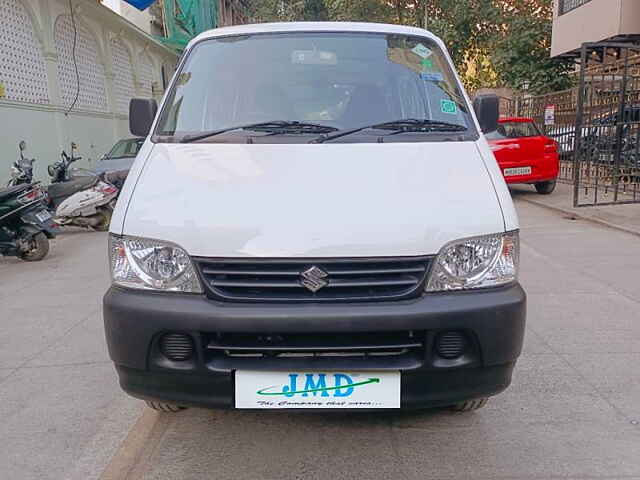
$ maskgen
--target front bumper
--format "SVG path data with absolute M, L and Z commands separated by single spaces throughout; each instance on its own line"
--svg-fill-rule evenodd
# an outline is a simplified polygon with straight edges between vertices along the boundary
M 208 356 L 204 339 L 211 333 L 347 334 L 379 332 L 415 331 L 424 332 L 424 349 L 419 358 L 390 361 L 387 357 L 371 358 L 360 364 L 344 359 L 258 359 L 249 364 L 251 370 L 401 370 L 401 407 L 406 408 L 448 405 L 469 399 L 497 394 L 510 384 L 512 371 L 523 344 L 526 310 L 526 295 L 518 284 L 509 287 L 477 291 L 428 294 L 416 299 L 384 303 L 296 304 L 239 304 L 215 302 L 203 296 L 141 292 L 112 287 L 104 297 L 104 320 L 109 353 L 116 366 L 123 389 L 137 398 L 161 400 L 177 404 L 231 409 L 234 404 L 234 360 L 214 361 Z M 185 332 L 194 339 L 195 357 L 189 362 L 170 362 L 158 355 L 157 340 L 166 332 Z M 463 331 L 472 339 L 470 352 L 459 359 L 446 361 L 436 356 L 433 340 L 439 331 Z

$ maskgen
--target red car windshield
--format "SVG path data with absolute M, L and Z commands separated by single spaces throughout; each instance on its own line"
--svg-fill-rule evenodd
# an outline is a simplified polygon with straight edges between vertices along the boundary
M 498 126 L 497 130 L 486 135 L 488 140 L 499 140 L 540 136 L 541 134 L 534 123 L 530 122 L 501 122 Z

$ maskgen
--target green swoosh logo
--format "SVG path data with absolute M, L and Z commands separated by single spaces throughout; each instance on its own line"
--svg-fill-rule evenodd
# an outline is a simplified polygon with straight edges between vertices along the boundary
M 305 390 L 290 392 L 268 392 L 266 391 L 277 387 L 272 386 L 257 391 L 257 395 L 269 396 L 290 395 L 308 393 L 320 392 L 336 390 L 376 383 L 380 382 L 380 378 L 370 378 L 368 380 L 353 384 L 334 387 L 327 387 L 315 389 Z

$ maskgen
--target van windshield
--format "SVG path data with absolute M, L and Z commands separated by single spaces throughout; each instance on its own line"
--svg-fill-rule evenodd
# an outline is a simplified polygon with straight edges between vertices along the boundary
M 305 143 L 320 133 L 352 129 L 406 119 L 430 120 L 460 126 L 455 130 L 472 135 L 476 134 L 466 101 L 448 61 L 438 46 L 428 38 L 399 35 L 344 33 L 288 33 L 237 36 L 206 40 L 195 46 L 179 72 L 165 103 L 155 132 L 154 141 L 179 142 L 181 138 L 220 130 L 233 129 L 202 140 L 212 142 L 245 143 L 248 137 L 269 137 L 269 143 Z M 375 136 L 392 135 L 396 141 L 434 141 L 433 136 L 444 138 L 437 128 L 391 131 L 387 128 L 375 132 Z M 342 142 L 377 141 L 369 129 L 340 138 Z M 291 128 L 291 122 L 299 122 L 305 128 Z M 254 130 L 246 126 L 267 123 Z

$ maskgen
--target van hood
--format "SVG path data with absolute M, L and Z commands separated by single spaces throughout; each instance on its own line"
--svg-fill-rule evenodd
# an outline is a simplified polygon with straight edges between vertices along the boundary
M 474 142 L 439 142 L 435 143 L 249 145 L 241 144 L 156 144 L 151 151 L 129 202 L 122 234 L 165 240 L 182 246 L 190 255 L 212 257 L 339 257 L 406 256 L 435 254 L 448 242 L 460 238 L 504 231 L 504 220 L 493 184 Z

